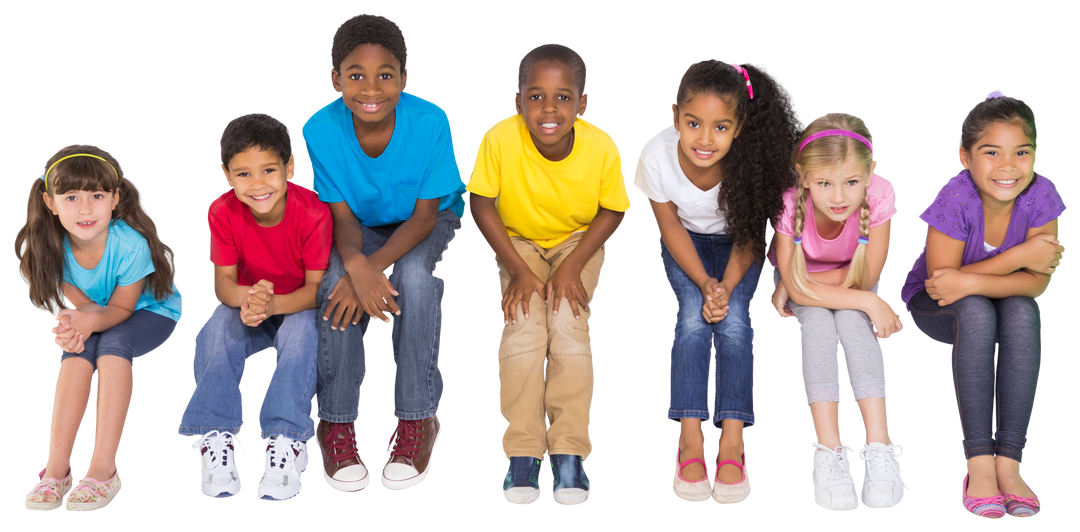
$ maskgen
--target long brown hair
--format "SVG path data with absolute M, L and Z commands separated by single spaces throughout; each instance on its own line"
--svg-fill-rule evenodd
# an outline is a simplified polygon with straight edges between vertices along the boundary
M 29 284 L 29 296 L 35 306 L 51 311 L 64 308 L 62 289 L 66 256 L 64 246 L 65 229 L 46 205 L 43 196 L 46 192 L 55 196 L 71 191 L 102 191 L 118 194 L 119 201 L 112 214 L 113 220 L 122 220 L 144 237 L 149 246 L 155 271 L 149 275 L 144 289 L 151 292 L 158 301 L 172 294 L 174 273 L 173 256 L 171 249 L 159 240 L 154 223 L 140 206 L 138 190 L 126 179 L 118 162 L 108 153 L 94 146 L 74 145 L 62 149 L 50 158 L 45 166 L 48 176 L 48 187 L 43 179 L 36 180 L 31 187 L 27 210 L 27 223 L 19 230 L 15 243 L 15 252 L 20 261 L 20 272 Z M 56 162 L 71 154 L 88 154 L 101 157 L 104 161 L 91 157 L 76 157 Z

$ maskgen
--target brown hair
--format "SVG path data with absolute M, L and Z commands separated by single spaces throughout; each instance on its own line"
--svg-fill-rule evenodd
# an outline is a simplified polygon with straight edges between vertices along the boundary
M 45 203 L 43 196 L 46 192 L 55 196 L 74 190 L 101 191 L 118 194 L 119 201 L 112 214 L 113 220 L 122 220 L 144 237 L 149 247 L 155 271 L 147 276 L 144 290 L 151 292 L 158 301 L 172 294 L 174 271 L 172 250 L 158 239 L 155 224 L 140 207 L 138 190 L 126 179 L 118 162 L 108 153 L 94 146 L 74 145 L 62 149 L 50 158 L 45 166 L 48 176 L 48 192 L 44 180 L 36 179 L 31 188 L 27 210 L 27 223 L 19 230 L 15 243 L 15 252 L 20 261 L 20 272 L 30 285 L 29 296 L 35 306 L 51 311 L 57 308 L 64 308 L 62 289 L 65 267 L 64 228 Z M 67 156 L 82 153 L 101 157 L 104 161 L 91 157 L 75 157 L 61 161 L 53 167 L 54 163 Z
M 794 238 L 800 239 L 804 228 L 807 187 L 802 184 L 810 172 L 840 166 L 850 157 L 863 164 L 869 170 L 873 162 L 872 154 L 869 148 L 859 140 L 842 136 L 827 136 L 812 141 L 800 151 L 796 150 L 792 158 L 800 173 L 800 181 L 797 186 L 796 205 L 794 216 Z M 840 129 L 857 133 L 872 142 L 872 137 L 861 119 L 844 113 L 831 113 L 812 122 L 803 133 L 799 145 L 810 135 L 829 129 Z M 865 244 L 859 243 L 850 263 L 847 277 L 841 286 L 869 290 L 870 270 L 866 258 Z M 808 274 L 802 245 L 796 245 L 791 262 L 791 281 L 795 288 L 812 299 L 820 299 L 810 288 L 811 281 Z M 864 194 L 860 211 L 860 235 L 866 238 L 869 234 L 869 205 Z

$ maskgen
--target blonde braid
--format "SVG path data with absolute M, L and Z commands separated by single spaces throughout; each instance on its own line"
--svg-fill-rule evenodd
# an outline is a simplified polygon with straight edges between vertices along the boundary
M 866 244 L 859 243 L 849 265 L 849 272 L 842 286 L 845 287 L 852 287 L 862 290 L 868 290 L 873 287 L 868 286 L 870 279 L 870 270 L 866 255 Z M 870 211 L 866 194 L 861 201 L 860 218 L 860 235 L 868 239 L 869 235 L 869 225 Z
M 795 289 L 814 300 L 820 299 L 810 288 L 811 281 L 808 275 L 804 252 L 801 244 L 796 244 L 792 257 L 790 269 L 791 273 L 791 281 Z M 797 187 L 796 200 L 796 208 L 794 216 L 794 238 L 800 240 L 804 231 L 806 190 L 800 183 Z

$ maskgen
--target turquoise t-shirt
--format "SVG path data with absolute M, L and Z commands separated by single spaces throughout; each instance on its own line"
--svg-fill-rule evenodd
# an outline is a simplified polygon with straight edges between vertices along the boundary
M 449 125 L 446 115 L 440 108 L 424 100 L 403 92 L 395 109 L 395 124 L 390 142 L 383 153 L 373 159 L 363 152 L 355 135 L 352 113 L 340 98 L 315 113 L 304 126 L 303 132 L 314 171 L 314 187 L 322 201 L 329 203 L 345 201 L 362 225 L 372 227 L 404 222 L 411 216 L 417 199 L 440 199 L 439 210 L 451 209 L 460 218 L 464 207 L 462 195 L 465 191 L 454 156 Z
M 110 223 L 103 256 L 95 268 L 88 270 L 79 265 L 72 252 L 69 240 L 66 235 L 64 239 L 65 257 L 64 282 L 79 288 L 87 297 L 100 306 L 106 306 L 116 286 L 127 286 L 137 282 L 155 271 L 149 247 L 144 237 L 122 221 L 115 220 Z M 135 310 L 145 309 L 176 321 L 181 315 L 181 296 L 174 284 L 170 297 L 160 301 L 156 300 L 150 290 L 145 289 L 138 301 Z

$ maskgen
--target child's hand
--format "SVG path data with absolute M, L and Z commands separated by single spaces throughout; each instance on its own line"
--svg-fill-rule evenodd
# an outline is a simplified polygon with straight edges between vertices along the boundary
M 588 296 L 580 277 L 580 271 L 565 267 L 565 262 L 551 275 L 546 286 L 546 299 L 552 307 L 553 315 L 557 315 L 562 298 L 567 298 L 575 319 L 580 319 L 580 309 L 588 310 Z
M 54 342 L 58 345 L 65 351 L 73 353 L 81 353 L 84 348 L 83 343 L 84 339 L 83 335 L 79 334 L 75 328 L 70 325 L 70 317 L 66 315 L 57 316 L 58 325 L 51 330 L 56 335 Z
M 266 280 L 261 280 L 248 290 L 247 295 L 247 299 L 241 307 L 241 316 L 242 322 L 251 327 L 257 327 L 268 317 L 273 315 L 272 309 L 273 295 L 273 283 Z
M 323 316 L 323 321 L 330 320 L 332 330 L 339 330 L 344 331 L 351 321 L 352 326 L 358 324 L 363 312 L 360 308 L 359 300 L 357 297 L 348 274 L 344 274 L 339 280 L 337 284 L 328 297 L 330 302 Z
M 894 313 L 890 306 L 886 303 L 878 296 L 871 292 L 865 292 L 866 297 L 870 298 L 870 303 L 866 313 L 871 320 L 876 330 L 876 336 L 880 338 L 886 338 L 902 329 L 902 324 L 898 315 Z
M 699 288 L 707 305 L 711 304 L 714 308 L 727 307 L 729 303 L 730 289 L 723 283 L 714 278 L 708 278 Z
M 1056 238 L 1049 234 L 1037 234 L 1020 245 L 1024 248 L 1024 255 L 1027 259 L 1024 267 L 1034 272 L 1046 274 L 1053 274 L 1060 263 L 1064 248 Z
M 365 260 L 359 263 L 356 271 L 347 276 L 351 279 L 353 290 L 363 310 L 371 316 L 387 323 L 391 320 L 384 313 L 385 311 L 399 316 L 401 312 L 393 297 L 399 295 L 382 271 L 377 270 L 370 262 Z
M 57 318 L 61 325 L 76 331 L 80 331 L 86 335 L 93 331 L 96 323 L 95 318 L 91 313 L 81 311 L 74 309 L 63 309 L 58 313 Z
M 529 318 L 529 301 L 534 291 L 547 301 L 547 294 L 545 284 L 530 270 L 517 275 L 511 274 L 511 281 L 504 293 L 501 305 L 504 313 L 504 325 L 517 324 L 516 306 L 520 302 L 522 306 L 524 319 Z
M 774 307 L 777 310 L 781 317 L 790 317 L 794 315 L 787 306 L 789 298 L 786 288 L 783 282 L 779 282 L 776 286 L 771 300 Z
M 702 315 L 706 322 L 711 323 L 717 323 L 723 320 L 726 316 L 729 310 L 729 306 L 726 305 L 722 307 L 716 305 L 709 301 L 707 301 L 703 304 L 702 311 Z
M 947 306 L 969 295 L 968 285 L 967 281 L 969 277 L 959 270 L 951 268 L 942 268 L 934 271 L 932 276 L 923 283 L 929 296 L 938 302 L 939 306 Z

